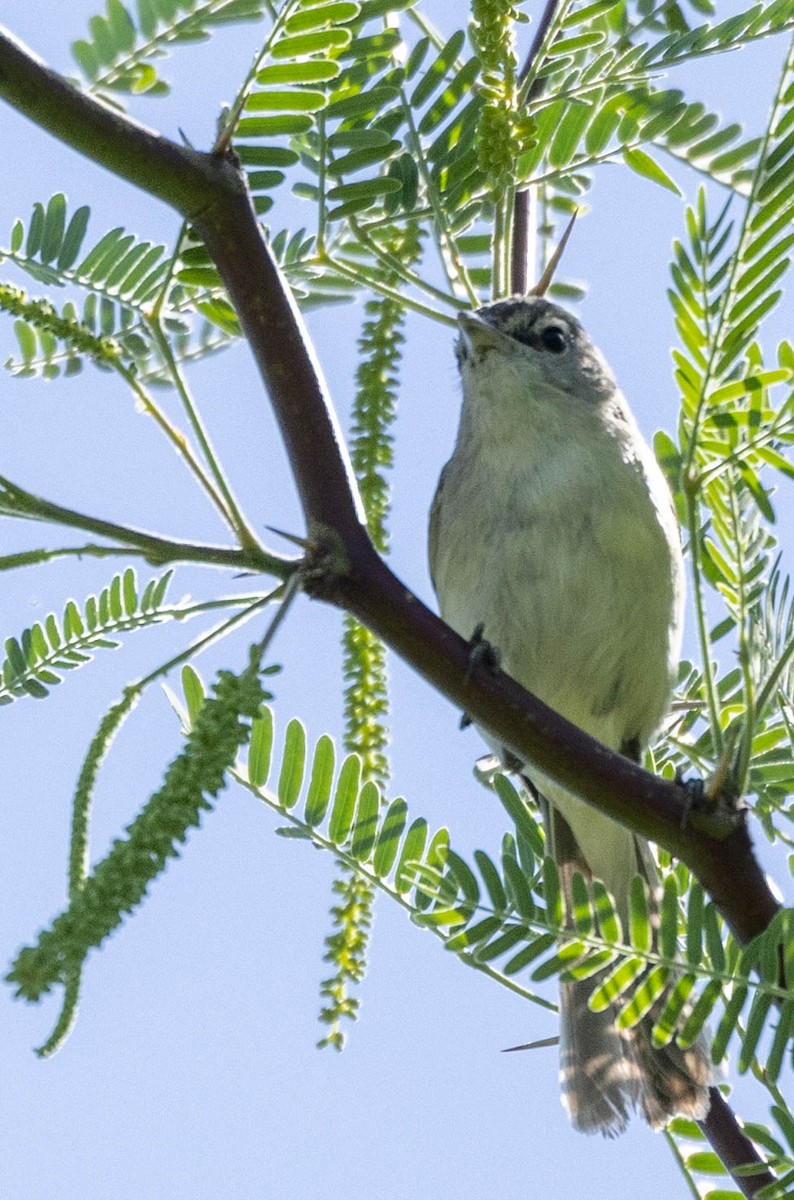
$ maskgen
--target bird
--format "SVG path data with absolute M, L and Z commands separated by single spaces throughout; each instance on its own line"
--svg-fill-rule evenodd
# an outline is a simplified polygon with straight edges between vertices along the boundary
M 456 353 L 464 397 L 454 451 L 442 472 L 431 510 L 429 545 L 431 575 L 443 619 L 464 638 L 481 637 L 497 652 L 501 668 L 547 705 L 610 748 L 638 761 L 668 709 L 680 651 L 684 596 L 684 570 L 676 515 L 668 485 L 607 363 L 576 317 L 545 297 L 546 278 L 531 293 L 502 299 L 460 314 Z M 708 1112 L 711 1065 L 705 1034 L 689 1047 L 651 1045 L 654 1009 L 632 1029 L 617 1029 L 615 1007 L 593 1013 L 587 1001 L 604 976 L 560 983 L 560 1078 L 562 1102 L 576 1130 L 613 1136 L 622 1132 L 635 1108 L 655 1130 L 677 1114 L 701 1120 Z M 646 840 L 578 798 L 530 763 L 517 763 L 491 738 L 491 746 L 543 798 L 549 846 L 569 900 L 573 872 L 605 884 L 625 925 L 633 876 L 642 876 L 652 897 L 658 895 L 658 869 Z

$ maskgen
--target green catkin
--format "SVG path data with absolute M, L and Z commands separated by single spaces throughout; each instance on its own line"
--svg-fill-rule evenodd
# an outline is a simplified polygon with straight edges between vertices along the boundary
M 7 978 L 21 997 L 33 1001 L 50 991 L 54 984 L 66 982 L 92 949 L 98 947 L 144 898 L 150 884 L 165 868 L 169 858 L 177 857 L 191 827 L 199 827 L 202 811 L 212 811 L 212 802 L 225 785 L 226 774 L 249 735 L 251 721 L 265 696 L 253 664 L 240 675 L 221 670 L 211 696 L 204 704 L 180 754 L 169 765 L 162 785 L 126 830 L 128 837 L 116 840 L 107 856 L 100 862 L 64 912 L 38 938 L 35 945 L 24 948 L 17 957 Z

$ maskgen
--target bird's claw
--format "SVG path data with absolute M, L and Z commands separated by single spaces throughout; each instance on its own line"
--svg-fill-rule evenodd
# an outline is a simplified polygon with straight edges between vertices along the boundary
M 469 655 L 465 679 L 466 685 L 470 682 L 475 668 L 482 666 L 490 670 L 496 670 L 499 666 L 499 651 L 484 638 L 484 623 L 478 623 L 469 641 Z M 459 727 L 462 731 L 467 728 L 474 722 L 468 713 L 464 712 L 461 717 Z
M 684 806 L 681 817 L 680 825 L 681 831 L 685 830 L 688 824 L 690 815 L 694 812 L 702 811 L 711 808 L 711 799 L 707 793 L 703 779 L 699 777 L 684 778 L 683 773 L 679 769 L 676 773 L 675 782 L 684 790 Z
M 484 623 L 478 623 L 474 630 L 469 642 L 469 660 L 467 672 L 467 683 L 471 677 L 471 674 L 476 667 L 482 666 L 495 671 L 500 667 L 500 657 L 498 649 L 491 644 L 484 636 Z

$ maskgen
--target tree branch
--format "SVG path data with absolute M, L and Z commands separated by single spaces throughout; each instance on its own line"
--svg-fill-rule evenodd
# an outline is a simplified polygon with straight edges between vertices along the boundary
M 529 189 L 517 190 L 514 198 L 512 220 L 513 225 L 511 251 L 511 294 L 525 294 L 529 286 L 528 276 L 529 238 L 534 235 L 534 230 L 530 230 L 530 198 Z M 518 75 L 520 84 L 525 81 L 536 63 L 561 0 L 547 0 L 525 60 Z M 526 103 L 543 93 L 545 80 L 536 77 L 532 82 L 525 98 Z
M 734 1113 L 717 1087 L 710 1087 L 710 1107 L 707 1115 L 698 1125 L 745 1197 L 753 1198 L 764 1188 L 774 1184 L 776 1179 L 766 1168 L 754 1145 L 741 1128 Z M 737 1170 L 749 1166 L 757 1167 L 751 1175 Z
M 561 0 L 547 0 L 525 60 L 519 73 L 519 82 L 523 83 L 527 78 L 535 65 Z M 537 85 L 537 81 L 533 81 L 530 90 L 531 95 L 535 94 L 534 90 Z
M 527 292 L 529 285 L 528 275 L 529 245 L 530 236 L 534 235 L 534 231 L 530 232 L 530 194 L 528 189 L 516 190 L 513 202 L 510 274 L 510 289 L 512 295 L 523 295 Z
M 83 93 L 46 65 L 4 27 L 0 25 L 0 94 L 18 111 L 62 141 L 124 179 L 182 212 L 194 212 L 218 199 L 218 191 L 213 182 L 209 156 L 172 142 L 101 101 Z M 234 172 L 229 170 L 229 186 L 235 186 Z M 152 179 L 152 168 L 156 164 L 156 179 Z
M 63 526 L 84 530 L 125 544 L 142 555 L 151 564 L 161 565 L 171 562 L 191 562 L 246 571 L 273 574 L 284 581 L 296 572 L 298 561 L 273 555 L 257 546 L 245 548 L 215 546 L 172 540 L 141 530 L 90 516 L 33 495 L 0 475 L 0 513 L 25 520 L 47 521 Z M 77 551 L 62 551 L 53 553 L 117 553 L 117 549 L 87 547 Z

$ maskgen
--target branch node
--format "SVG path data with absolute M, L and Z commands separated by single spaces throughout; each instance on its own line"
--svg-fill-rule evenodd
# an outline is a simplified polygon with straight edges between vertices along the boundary
M 341 581 L 349 577 L 351 573 L 351 563 L 342 537 L 339 532 L 329 526 L 313 522 L 306 545 L 307 551 L 301 570 L 303 591 L 312 598 L 333 601 L 339 594 L 339 586 Z

